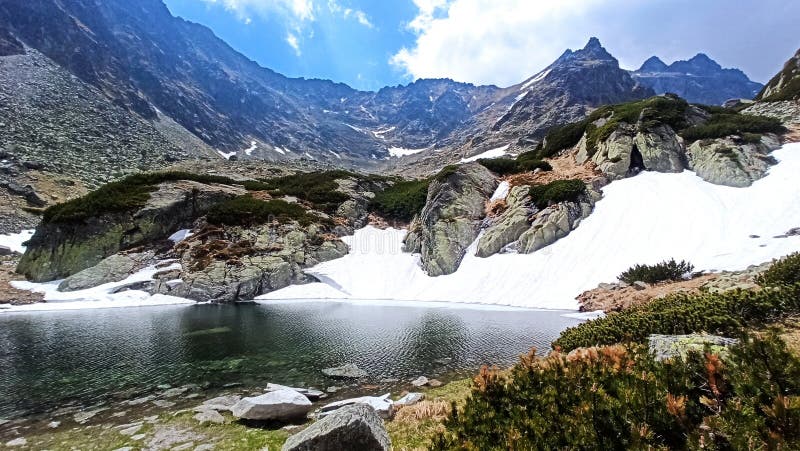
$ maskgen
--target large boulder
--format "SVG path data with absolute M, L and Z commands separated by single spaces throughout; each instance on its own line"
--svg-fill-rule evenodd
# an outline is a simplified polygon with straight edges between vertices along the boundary
M 340 409 L 347 406 L 361 404 L 370 406 L 381 418 L 388 419 L 392 417 L 394 413 L 394 404 L 390 397 L 389 393 L 379 397 L 369 396 L 347 399 L 330 403 L 320 408 L 316 414 L 317 418 L 323 418 Z
M 81 290 L 95 287 L 107 283 L 122 281 L 135 272 L 143 268 L 153 261 L 154 252 L 144 252 L 142 253 L 121 253 L 110 256 L 104 259 L 95 266 L 85 269 L 67 278 L 59 285 L 58 290 L 64 292 Z
M 675 173 L 684 171 L 685 152 L 683 145 L 674 130 L 666 124 L 659 124 L 649 128 L 640 127 L 640 129 L 634 138 L 634 144 L 641 156 L 644 169 L 659 172 Z
M 446 175 L 441 175 L 430 184 L 426 204 L 420 216 L 419 230 L 410 232 L 408 241 L 419 243 L 423 269 L 431 276 L 436 276 L 450 274 L 456 271 L 468 247 L 477 237 L 481 227 L 481 222 L 485 215 L 485 204 L 496 188 L 498 183 L 496 178 L 488 169 L 477 163 L 462 164 Z
M 703 180 L 711 183 L 735 187 L 748 187 L 755 181 L 765 176 L 769 168 L 778 162 L 768 153 L 779 145 L 776 139 L 766 135 L 760 142 L 748 143 L 735 137 L 711 140 L 700 140 L 692 143 L 687 152 L 690 166 Z
M 145 206 L 135 212 L 112 213 L 104 214 L 74 223 L 43 223 L 38 226 L 16 270 L 32 281 L 40 282 L 64 278 L 96 265 L 105 258 L 123 250 L 167 238 L 177 230 L 190 227 L 193 221 L 204 214 L 214 205 L 220 202 L 245 193 L 243 187 L 213 184 L 205 184 L 191 181 L 163 182 L 151 195 Z
M 636 134 L 636 129 L 634 125 L 622 123 L 604 140 L 597 143 L 597 148 L 591 160 L 603 174 L 611 180 L 618 180 L 629 176 L 631 168 L 632 154 L 634 147 L 634 138 Z
M 534 211 L 529 194 L 530 187 L 525 185 L 512 187 L 506 199 L 506 210 L 492 221 L 491 225 L 485 230 L 478 244 L 477 251 L 477 257 L 487 257 L 498 253 L 506 246 L 518 240 L 523 233 L 530 228 L 530 217 Z
M 235 417 L 248 420 L 267 420 L 286 421 L 304 417 L 310 411 L 312 404 L 307 397 L 291 389 L 282 389 L 254 397 L 249 397 L 243 398 L 232 407 L 232 412 Z
M 353 405 L 339 410 L 289 438 L 282 447 L 282 451 L 337 451 L 348 450 L 371 451 L 387 451 L 391 449 L 391 441 L 382 421 L 371 407 L 364 405 Z
M 587 192 L 574 202 L 562 202 L 548 207 L 537 213 L 530 227 L 519 237 L 516 248 L 519 253 L 532 253 L 549 245 L 566 236 L 579 225 L 581 221 L 590 215 L 593 210 L 595 202 L 601 198 L 601 194 L 587 185 Z

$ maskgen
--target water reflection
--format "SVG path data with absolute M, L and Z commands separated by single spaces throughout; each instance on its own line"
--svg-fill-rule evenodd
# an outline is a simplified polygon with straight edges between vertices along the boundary
M 119 392 L 129 395 L 153 389 L 158 384 L 208 383 L 215 386 L 237 381 L 246 385 L 263 385 L 267 382 L 324 387 L 338 383 L 323 376 L 320 369 L 353 362 L 369 373 L 368 383 L 388 378 L 410 379 L 420 375 L 435 376 L 440 373 L 466 370 L 472 372 L 481 364 L 508 365 L 531 346 L 545 347 L 564 328 L 577 322 L 560 316 L 560 312 L 511 310 L 487 310 L 358 305 L 320 302 L 267 305 L 218 306 L 214 305 L 160 307 L 0 315 L 0 418 L 56 408 L 72 401 L 87 405 Z

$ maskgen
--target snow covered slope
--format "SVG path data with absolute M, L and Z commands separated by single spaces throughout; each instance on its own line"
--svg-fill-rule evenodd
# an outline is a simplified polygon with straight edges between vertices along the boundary
M 653 263 L 669 258 L 688 259 L 700 270 L 737 270 L 800 250 L 800 237 L 774 238 L 800 225 L 800 184 L 795 177 L 800 171 L 800 143 L 786 145 L 772 154 L 781 162 L 771 169 L 769 175 L 747 188 L 734 188 L 705 183 L 693 173 L 668 174 L 649 172 L 604 187 L 604 198 L 597 203 L 595 212 L 567 237 L 531 255 L 505 254 L 482 259 L 474 256 L 474 243 L 455 274 L 433 278 L 427 276 L 418 266 L 418 256 L 401 253 L 401 242 L 406 232 L 392 229 L 382 231 L 369 226 L 346 239 L 351 248 L 349 255 L 314 267 L 310 272 L 326 283 L 288 287 L 261 297 L 267 299 L 335 298 L 470 302 L 540 308 L 577 309 L 575 297 L 583 291 L 614 280 L 619 273 L 636 263 Z

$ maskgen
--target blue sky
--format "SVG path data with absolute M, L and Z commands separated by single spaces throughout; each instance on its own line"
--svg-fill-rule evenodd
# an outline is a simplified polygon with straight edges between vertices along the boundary
M 174 15 L 206 25 L 234 48 L 264 66 L 293 77 L 326 78 L 366 90 L 409 82 L 416 78 L 445 77 L 478 84 L 512 85 L 538 72 L 568 48 L 581 48 L 590 36 L 598 36 L 609 51 L 619 59 L 623 67 L 634 68 L 654 53 L 668 63 L 704 52 L 726 67 L 741 67 L 753 80 L 766 82 L 800 46 L 800 36 L 794 32 L 800 15 L 800 2 L 781 0 L 362 0 L 164 0 Z

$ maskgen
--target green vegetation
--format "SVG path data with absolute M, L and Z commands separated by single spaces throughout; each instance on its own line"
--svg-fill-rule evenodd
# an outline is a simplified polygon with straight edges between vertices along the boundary
M 782 126 L 780 121 L 774 118 L 735 113 L 728 111 L 713 113 L 710 119 L 705 123 L 681 130 L 679 133 L 686 141 L 695 141 L 703 139 L 712 139 L 719 138 L 731 135 L 739 135 L 750 134 L 750 140 L 754 139 L 753 134 L 772 133 L 782 133 L 787 130 Z
M 242 184 L 248 189 L 258 189 L 258 182 L 240 182 L 226 177 L 175 171 L 168 172 L 143 173 L 131 175 L 121 180 L 106 184 L 84 196 L 47 208 L 43 213 L 43 223 L 72 223 L 82 221 L 88 218 L 110 213 L 119 213 L 132 211 L 144 206 L 150 198 L 150 193 L 156 190 L 158 184 L 171 181 L 187 180 L 202 183 L 214 183 L 230 185 Z
M 529 157 L 534 154 L 532 152 L 527 152 L 519 155 L 516 159 L 506 158 L 480 159 L 477 162 L 491 171 L 501 176 L 533 171 L 537 169 L 544 171 L 548 171 L 552 170 L 552 166 L 545 161 Z
M 236 225 L 243 226 L 266 223 L 274 221 L 281 223 L 296 221 L 304 226 L 317 222 L 330 225 L 330 221 L 308 212 L 305 208 L 298 204 L 279 200 L 273 200 L 265 201 L 257 199 L 245 194 L 213 206 L 207 214 L 208 223 L 220 225 Z
M 443 168 L 435 175 L 434 174 L 433 179 L 440 182 L 444 182 L 448 177 L 454 174 L 458 170 L 459 166 L 457 165 L 448 165 Z
M 691 273 L 694 268 L 692 264 L 685 261 L 677 262 L 673 259 L 653 265 L 635 265 L 624 272 L 617 278 L 621 281 L 631 284 L 636 281 L 640 281 L 652 284 L 670 280 L 681 280 L 685 274 Z
M 766 101 L 770 102 L 775 101 L 787 101 L 800 99 L 800 73 L 798 73 L 798 55 L 795 55 L 784 67 L 781 72 L 775 75 L 762 89 L 760 93 L 756 96 L 756 100 Z M 777 86 L 783 80 L 785 85 L 777 92 L 765 97 L 766 90 Z
M 329 213 L 333 213 L 341 203 L 348 199 L 347 195 L 338 191 L 336 180 L 360 176 L 350 172 L 341 170 L 334 170 L 322 172 L 299 173 L 267 180 L 263 182 L 267 191 L 274 196 L 288 195 L 296 197 L 312 204 L 315 209 Z
M 529 192 L 534 203 L 539 209 L 543 209 L 551 204 L 568 201 L 576 201 L 579 196 L 585 192 L 586 186 L 582 180 L 570 179 L 572 180 L 559 180 L 551 182 L 545 185 L 536 185 L 532 186 Z
M 793 253 L 772 264 L 769 269 L 760 275 L 755 281 L 760 285 L 766 287 L 776 287 L 784 285 L 792 285 L 800 283 L 800 253 Z
M 456 411 L 445 423 L 447 431 L 435 441 L 433 449 L 501 450 L 510 449 L 796 449 L 800 433 L 800 360 L 788 351 L 786 345 L 774 331 L 762 337 L 745 337 L 723 357 L 710 353 L 690 352 L 687 357 L 657 362 L 644 346 L 620 346 L 584 349 L 570 355 L 555 352 L 543 358 L 530 353 L 506 375 L 483 368 L 476 378 L 472 394 L 463 408 Z
M 426 202 L 428 189 L 431 180 L 419 180 L 399 181 L 382 191 L 377 193 L 370 203 L 370 209 L 376 212 L 384 218 L 405 221 L 409 221 L 422 210 Z
M 724 335 L 736 334 L 742 327 L 755 327 L 778 321 L 788 316 L 800 313 L 800 285 L 792 285 L 779 288 L 750 291 L 737 290 L 720 293 L 709 293 L 693 294 L 677 293 L 594 320 L 566 329 L 554 343 L 554 347 L 567 351 L 581 347 L 613 344 L 627 341 L 642 342 L 651 334 L 684 334 L 702 332 Z

